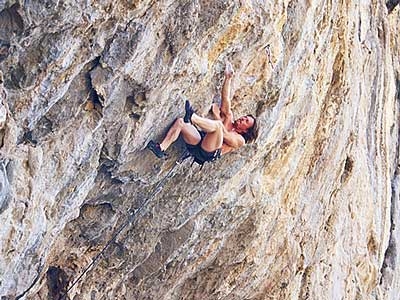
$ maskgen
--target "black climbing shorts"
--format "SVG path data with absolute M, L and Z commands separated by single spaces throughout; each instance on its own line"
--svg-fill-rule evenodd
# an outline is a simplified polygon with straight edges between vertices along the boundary
M 189 152 L 194 158 L 197 163 L 202 164 L 205 162 L 210 161 L 214 161 L 220 158 L 221 154 L 221 149 L 218 149 L 212 152 L 205 151 L 205 150 L 201 148 L 201 144 L 206 133 L 201 131 L 199 131 L 201 138 L 200 142 L 196 145 L 191 145 L 186 143 L 186 147 Z

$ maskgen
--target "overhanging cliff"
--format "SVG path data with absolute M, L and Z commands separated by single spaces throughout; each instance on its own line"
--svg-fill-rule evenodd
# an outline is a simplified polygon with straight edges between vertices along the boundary
M 400 286 L 398 245 L 399 235 L 399 160 L 400 50 L 398 33 L 400 14 L 397 1 L 315 1 L 208 1 L 204 0 L 156 1 L 8 1 L 0 1 L 0 180 L 0 296 L 5 299 L 58 299 L 106 244 L 132 211 L 142 206 L 179 157 L 184 146 L 179 142 L 170 149 L 168 160 L 159 160 L 143 148 L 150 139 L 160 140 L 175 118 L 183 114 L 183 98 L 189 98 L 200 114 L 206 115 L 213 99 L 219 96 L 225 63 L 229 59 L 235 68 L 233 108 L 235 116 L 250 113 L 257 115 L 260 131 L 257 141 L 201 169 L 186 161 L 177 167 L 154 198 L 144 206 L 140 215 L 118 235 L 93 269 L 86 273 L 67 294 L 73 299 L 397 299 Z M 271 50 L 271 63 L 265 51 L 267 43 Z

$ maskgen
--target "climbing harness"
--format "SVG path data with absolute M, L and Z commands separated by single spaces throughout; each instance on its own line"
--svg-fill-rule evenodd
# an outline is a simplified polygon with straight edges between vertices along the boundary
M 187 157 L 193 157 L 193 160 L 191 164 L 192 167 L 195 162 L 202 167 L 200 169 L 201 171 L 203 167 L 206 162 L 213 162 L 217 160 L 221 157 L 221 149 L 218 149 L 214 151 L 210 152 L 204 150 L 201 146 L 201 144 L 206 134 L 204 131 L 198 130 L 199 133 L 201 137 L 201 139 L 199 143 L 195 145 L 193 145 L 186 143 L 184 144 L 186 145 Z
M 128 225 L 134 221 L 135 217 L 139 215 L 147 205 L 164 186 L 166 181 L 172 174 L 177 166 L 181 164 L 185 160 L 191 156 L 187 149 L 185 150 L 181 156 L 169 170 L 165 176 L 158 182 L 152 193 L 148 196 L 147 200 L 142 203 L 137 210 L 131 211 L 127 219 L 118 229 L 111 238 L 102 249 L 92 260 L 90 264 L 84 269 L 79 277 L 73 281 L 71 285 L 67 289 L 65 293 L 61 295 L 60 300 L 67 299 L 68 293 L 80 280 L 95 264 L 100 258 L 108 247 L 114 242 L 117 237 Z
M 193 157 L 192 163 L 191 164 L 191 168 L 195 162 L 196 163 L 201 166 L 200 167 L 200 171 L 203 168 L 205 163 L 208 162 L 213 162 L 217 160 L 221 157 L 221 149 L 219 149 L 213 152 L 212 155 L 207 156 L 204 151 L 199 147 L 201 146 L 188 147 L 188 145 L 187 144 L 188 157 Z

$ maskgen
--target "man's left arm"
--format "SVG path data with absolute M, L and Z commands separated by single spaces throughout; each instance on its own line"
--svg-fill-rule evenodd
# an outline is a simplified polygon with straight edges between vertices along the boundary
M 223 121 L 220 110 L 219 105 L 217 103 L 213 103 L 211 109 L 212 114 L 215 120 L 219 120 Z

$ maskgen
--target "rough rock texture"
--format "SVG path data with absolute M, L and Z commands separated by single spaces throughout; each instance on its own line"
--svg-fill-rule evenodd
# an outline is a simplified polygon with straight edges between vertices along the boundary
M 397 299 L 400 286 L 399 228 L 400 42 L 398 32 L 400 21 L 398 1 L 228 1 L 187 0 L 171 1 L 131 1 L 121 0 L 81 1 L 28 1 L 2 0 L 0 4 L 0 249 L 0 299 L 60 299 L 133 211 L 143 207 L 134 220 L 120 232 L 97 262 L 67 293 L 71 299 Z M 190 98 L 199 112 L 206 114 L 213 98 L 218 98 L 225 60 L 230 60 L 235 68 L 233 107 L 237 115 L 254 113 L 261 127 L 257 142 L 200 169 L 186 161 L 178 166 L 152 200 L 147 201 L 157 184 L 168 172 L 182 151 L 182 142 L 170 148 L 168 160 L 159 160 L 143 149 L 148 140 L 161 138 L 172 121 L 183 113 L 183 97 Z M 271 66 L 263 47 L 271 44 Z

